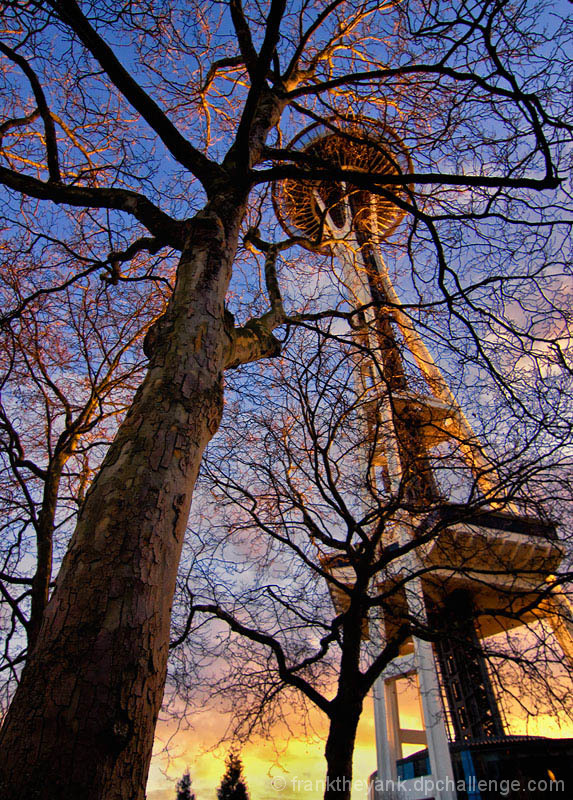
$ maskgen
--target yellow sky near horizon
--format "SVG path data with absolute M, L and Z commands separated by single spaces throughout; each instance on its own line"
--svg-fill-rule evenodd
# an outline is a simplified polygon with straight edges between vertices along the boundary
M 322 798 L 326 767 L 324 748 L 327 731 L 327 719 L 317 713 L 312 723 L 315 732 L 313 736 L 297 735 L 295 714 L 290 721 L 291 736 L 284 730 L 271 740 L 256 739 L 242 747 L 240 751 L 250 795 L 253 800 L 303 800 L 318 800 Z M 197 800 L 215 800 L 217 788 L 224 772 L 228 746 L 215 746 L 227 724 L 223 714 L 202 714 L 193 730 L 181 730 L 173 735 L 169 757 L 160 754 L 153 759 L 147 790 L 147 800 L 174 800 L 176 780 L 189 768 Z M 366 800 L 368 776 L 376 769 L 376 758 L 372 701 L 367 699 L 358 730 L 354 759 L 354 773 L 353 800 Z M 162 743 L 173 733 L 174 727 L 161 722 L 158 727 L 158 738 Z
M 271 739 L 256 739 L 242 747 L 240 752 L 244 767 L 244 772 L 252 800 L 322 800 L 326 768 L 324 748 L 327 731 L 327 719 L 317 712 L 312 721 L 314 736 L 306 737 L 297 731 L 296 715 L 294 710 L 289 733 L 283 728 Z M 169 755 L 159 754 L 153 759 L 147 790 L 147 800 L 175 800 L 177 781 L 188 767 L 197 800 L 216 800 L 216 791 L 224 771 L 228 746 L 217 744 L 227 724 L 227 717 L 222 713 L 204 712 L 197 717 L 194 729 L 176 730 L 174 723 L 159 722 L 157 740 L 159 750 L 171 736 Z M 352 800 L 366 800 L 368 776 L 376 769 L 375 735 L 372 698 L 367 698 L 360 723 L 355 747 Z M 573 722 L 548 714 L 541 714 L 528 720 L 513 714 L 510 733 L 562 737 L 573 737 Z M 418 728 L 418 711 L 411 707 L 409 712 L 406 707 L 403 724 Z

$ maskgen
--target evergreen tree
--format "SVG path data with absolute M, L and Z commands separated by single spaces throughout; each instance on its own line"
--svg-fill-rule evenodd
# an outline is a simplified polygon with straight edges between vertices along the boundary
M 176 800 L 195 800 L 195 794 L 191 792 L 191 780 L 188 768 L 177 784 L 177 789 Z
M 230 752 L 226 760 L 226 770 L 222 778 L 221 783 L 217 791 L 217 796 L 218 800 L 249 800 L 249 796 L 246 783 L 244 779 L 242 762 L 239 756 L 235 752 Z

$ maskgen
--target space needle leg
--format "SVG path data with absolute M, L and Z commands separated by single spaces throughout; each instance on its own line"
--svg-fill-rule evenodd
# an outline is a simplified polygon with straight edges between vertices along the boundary
M 413 637 L 415 658 L 430 765 L 430 776 L 434 800 L 456 800 L 457 796 L 446 728 L 435 658 L 431 643 L 417 637 Z M 411 580 L 406 591 L 409 613 L 423 624 L 427 621 L 421 579 L 417 577 Z M 427 796 L 432 796 L 429 792 Z
M 543 604 L 543 609 L 547 615 L 546 617 L 561 648 L 570 668 L 573 669 L 573 610 L 570 600 L 564 592 L 558 590 L 554 590 Z

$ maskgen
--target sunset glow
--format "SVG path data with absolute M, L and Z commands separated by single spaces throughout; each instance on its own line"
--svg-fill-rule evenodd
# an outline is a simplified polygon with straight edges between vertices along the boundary
M 318 716 L 312 721 L 317 733 L 313 738 L 297 738 L 296 719 L 293 715 L 291 738 L 287 739 L 284 730 L 273 740 L 258 739 L 245 745 L 240 751 L 249 790 L 253 800 L 300 800 L 320 800 L 323 794 L 325 775 L 324 744 L 327 731 L 326 723 Z M 225 726 L 225 717 L 203 714 L 198 719 L 196 729 L 178 732 L 171 743 L 172 757 L 160 756 L 154 759 L 148 784 L 148 800 L 173 800 L 175 793 L 175 782 L 189 767 L 197 800 L 215 800 L 217 788 L 222 777 L 227 749 L 223 746 L 213 749 Z M 376 769 L 376 755 L 372 701 L 367 701 L 358 731 L 354 756 L 354 783 L 353 800 L 365 800 L 368 776 Z M 170 726 L 158 726 L 158 739 L 169 736 Z
M 286 738 L 284 730 L 276 739 L 267 741 L 259 739 L 246 744 L 240 751 L 248 786 L 252 800 L 322 800 L 325 775 L 324 745 L 327 729 L 318 716 L 313 722 L 317 732 L 313 739 L 297 738 L 294 718 L 291 738 Z M 189 767 L 197 800 L 216 800 L 216 791 L 224 771 L 224 764 L 227 751 L 224 745 L 216 747 L 216 743 L 225 727 L 225 717 L 205 713 L 198 716 L 196 729 L 181 731 L 175 735 L 171 745 L 171 757 L 159 755 L 153 760 L 148 785 L 147 800 L 174 800 L 176 782 Z M 367 779 L 376 770 L 376 755 L 373 706 L 370 698 L 366 703 L 358 730 L 354 756 L 352 800 L 367 800 Z M 556 719 L 552 714 L 542 714 L 527 720 L 516 713 L 511 719 L 511 733 L 555 737 L 573 737 L 573 723 L 565 719 Z M 411 704 L 405 704 L 404 726 L 418 727 L 419 715 L 416 708 Z M 159 725 L 157 739 L 163 741 L 173 729 L 167 725 Z

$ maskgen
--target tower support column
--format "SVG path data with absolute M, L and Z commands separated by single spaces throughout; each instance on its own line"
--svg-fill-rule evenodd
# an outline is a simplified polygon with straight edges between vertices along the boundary
M 431 643 L 414 637 L 414 643 L 419 684 L 430 765 L 430 777 L 434 785 L 442 788 L 434 792 L 435 800 L 456 800 L 454 777 L 439 684 L 434 655 Z
M 435 659 L 431 643 L 413 636 L 414 653 L 394 660 L 376 682 L 374 692 L 374 706 L 377 753 L 377 784 L 379 791 L 375 793 L 376 800 L 388 800 L 396 798 L 407 800 L 420 800 L 430 798 L 437 800 L 456 800 L 455 781 Z M 413 674 L 417 674 L 424 730 L 416 731 L 401 729 L 396 689 L 396 680 Z M 428 750 L 429 774 L 407 779 L 398 776 L 397 762 L 402 756 L 402 743 L 426 744 Z M 406 594 L 409 616 L 415 617 L 422 626 L 427 619 L 420 578 L 412 578 Z
M 435 658 L 431 643 L 417 637 L 413 637 L 414 647 L 414 657 L 419 686 L 430 766 L 430 780 L 434 788 L 433 793 L 435 800 L 456 800 L 454 776 L 446 727 L 446 722 L 442 702 Z M 419 625 L 426 626 L 427 616 L 421 578 L 415 577 L 408 582 L 406 592 L 408 611 L 411 616 L 417 619 Z M 430 792 L 424 792 L 421 797 L 431 796 Z M 418 565 L 412 564 L 412 574 Z
M 573 667 L 573 610 L 569 599 L 561 590 L 553 590 L 547 599 L 542 603 L 542 611 L 546 614 L 548 621 L 570 667 Z

